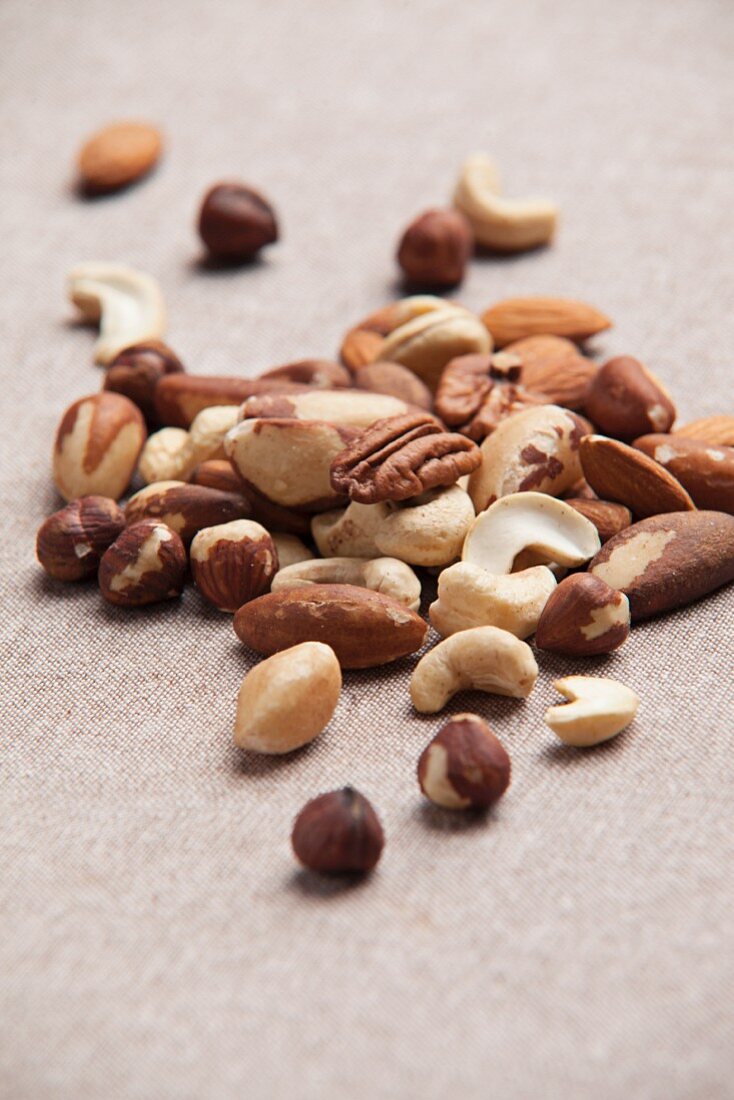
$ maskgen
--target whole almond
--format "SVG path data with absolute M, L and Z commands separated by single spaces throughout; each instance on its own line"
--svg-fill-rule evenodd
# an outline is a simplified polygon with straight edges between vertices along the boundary
M 629 508 L 614 502 L 586 498 L 566 497 L 565 502 L 588 519 L 596 526 L 602 544 L 632 523 L 632 516 Z
M 305 641 L 319 641 L 331 646 L 343 668 L 364 668 L 382 665 L 414 652 L 423 645 L 428 628 L 423 619 L 394 600 L 370 590 L 350 585 L 314 585 L 280 590 L 261 597 L 241 607 L 234 617 L 234 627 L 239 639 L 256 652 L 269 655 Z
M 637 360 L 630 356 L 620 356 L 607 361 L 593 377 L 585 401 L 585 411 L 601 433 L 628 442 L 641 435 L 651 432 L 667 432 L 675 421 L 676 409 L 669 395 L 658 379 Z
M 734 446 L 734 416 L 728 415 L 719 415 L 696 420 L 686 425 L 675 429 L 674 435 L 691 438 L 715 445 Z
M 90 137 L 83 146 L 78 157 L 78 167 L 82 186 L 89 192 L 107 192 L 120 189 L 134 182 L 150 171 L 159 159 L 162 146 L 161 132 L 149 124 L 133 122 L 121 122 L 108 125 Z
M 592 306 L 576 300 L 548 297 L 523 297 L 503 300 L 482 313 L 482 320 L 491 333 L 496 347 L 502 347 L 526 337 L 538 335 L 552 335 L 566 337 L 578 343 L 610 327 L 612 323 L 609 318 Z
M 621 442 L 598 435 L 588 435 L 581 440 L 579 453 L 585 478 L 600 498 L 626 505 L 638 520 L 661 513 L 691 510 L 695 508 L 692 499 L 677 479 L 660 465 L 639 451 Z
M 679 481 L 688 492 L 697 507 L 734 514 L 734 448 L 712 445 L 697 440 L 670 434 L 649 434 L 636 440 L 633 446 L 663 466 Z
M 589 572 L 628 596 L 633 622 L 688 604 L 734 579 L 734 517 L 715 511 L 696 511 L 655 515 L 631 526 L 607 542 L 591 562 Z
M 520 382 L 528 391 L 545 395 L 552 403 L 576 410 L 583 407 L 590 384 L 597 372 L 597 365 L 590 359 L 582 355 L 575 343 L 565 337 L 549 335 L 536 335 L 515 341 L 505 346 L 505 353 L 516 355 L 520 363 Z

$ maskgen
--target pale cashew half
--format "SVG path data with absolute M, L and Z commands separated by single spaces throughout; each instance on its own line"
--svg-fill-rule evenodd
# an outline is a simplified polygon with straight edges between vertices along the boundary
M 379 552 L 399 559 L 412 565 L 429 566 L 447 565 L 459 557 L 465 537 L 474 517 L 474 510 L 468 494 L 457 485 L 446 488 L 433 490 L 392 507 L 375 532 L 374 537 Z
M 524 698 L 530 694 L 537 678 L 538 668 L 530 647 L 511 633 L 493 626 L 483 626 L 462 631 L 447 638 L 423 656 L 414 670 L 410 686 L 411 698 L 416 709 L 423 713 L 434 713 L 440 711 L 454 694 L 462 690 L 473 689 L 511 697 Z
M 553 682 L 557 691 L 571 701 L 568 705 L 561 704 L 549 708 L 544 717 L 545 722 L 561 740 L 568 744 L 581 747 L 594 745 L 613 737 L 627 727 L 637 714 L 640 700 L 634 691 L 616 680 L 609 678 L 582 676 L 570 676 Z
M 381 556 L 381 552 L 376 543 L 376 533 L 382 526 L 391 511 L 390 505 L 384 502 L 372 505 L 366 505 L 355 502 L 351 502 L 346 509 L 336 509 L 314 516 L 311 522 L 312 536 L 321 555 L 326 558 L 344 556 L 366 558 L 373 558 Z
M 166 327 L 166 313 L 162 293 L 156 280 L 147 274 L 123 265 L 96 262 L 77 265 L 68 275 L 69 296 L 88 321 L 99 322 L 99 336 L 94 348 L 95 362 L 102 364 L 108 364 L 122 349 L 141 342 L 162 337 Z
M 384 557 L 369 560 L 355 557 L 333 557 L 302 562 L 280 569 L 273 580 L 271 587 L 272 591 L 312 584 L 347 584 L 370 589 L 390 597 L 411 610 L 417 611 L 420 605 L 421 587 L 418 577 L 407 564 L 394 558 Z
M 478 243 L 492 249 L 509 252 L 521 251 L 541 246 L 549 242 L 554 235 L 559 208 L 552 202 L 541 198 L 510 199 L 500 197 L 496 169 L 490 158 L 483 154 L 475 154 L 467 159 L 463 165 L 454 195 L 454 205 L 469 219 Z
M 271 532 L 271 537 L 275 545 L 280 570 L 284 569 L 293 564 L 313 559 L 314 555 L 301 539 L 294 535 L 277 532 Z
M 597 553 L 601 545 L 597 527 L 566 503 L 543 493 L 521 492 L 503 497 L 477 516 L 465 539 L 462 555 L 463 560 L 482 567 L 492 574 L 512 573 L 514 560 L 522 551 L 530 550 L 547 561 L 566 566 L 581 565 Z
M 512 574 L 492 575 L 479 566 L 463 561 L 443 570 L 438 580 L 438 599 L 429 608 L 430 620 L 435 629 L 445 637 L 474 627 L 491 625 L 508 631 L 519 638 L 525 638 L 534 633 L 545 605 L 556 585 L 556 579 L 544 564 Z

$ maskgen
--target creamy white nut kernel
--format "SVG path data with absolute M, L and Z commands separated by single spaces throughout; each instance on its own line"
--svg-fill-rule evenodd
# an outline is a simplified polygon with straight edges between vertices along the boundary
M 420 603 L 421 587 L 419 579 L 407 564 L 397 559 L 386 557 L 367 559 L 352 557 L 333 557 L 298 563 L 282 569 L 276 574 L 272 584 L 272 591 L 312 584 L 348 584 L 368 588 L 391 598 L 414 611 L 418 610 Z
M 556 690 L 572 702 L 549 708 L 545 715 L 545 722 L 561 740 L 568 744 L 581 747 L 591 746 L 614 737 L 628 726 L 636 716 L 641 701 L 634 691 L 618 681 L 609 678 L 580 676 L 571 676 L 553 682 Z
M 473 689 L 522 699 L 530 694 L 537 678 L 538 668 L 529 646 L 507 631 L 491 626 L 485 626 L 462 631 L 447 638 L 423 656 L 414 670 L 410 687 L 411 697 L 416 710 L 425 713 L 433 713 L 441 710 L 453 695 L 462 690 Z
M 150 275 L 119 264 L 89 262 L 77 266 L 68 274 L 69 296 L 88 321 L 99 321 L 99 337 L 95 345 L 95 361 L 106 365 L 124 348 L 162 337 L 165 331 L 166 315 L 162 294 L 158 283 Z
M 412 499 L 390 507 L 382 522 L 375 529 L 374 540 L 378 553 L 397 558 L 412 565 L 427 566 L 443 566 L 455 561 L 459 556 L 467 533 L 474 518 L 474 510 L 468 494 L 457 485 L 446 488 L 433 490 Z
M 556 580 L 551 571 L 543 565 L 507 575 L 492 575 L 479 566 L 466 562 L 459 562 L 442 571 L 438 583 L 438 598 L 429 609 L 430 620 L 435 629 L 445 637 L 477 626 L 493 626 L 506 630 L 520 638 L 525 638 L 534 633 L 546 602 L 556 586 Z
M 183 429 L 172 427 L 166 427 L 150 435 L 147 440 L 140 455 L 138 466 L 138 472 L 147 485 L 157 481 L 182 480 L 186 478 L 195 464 L 190 446 L 189 433 Z

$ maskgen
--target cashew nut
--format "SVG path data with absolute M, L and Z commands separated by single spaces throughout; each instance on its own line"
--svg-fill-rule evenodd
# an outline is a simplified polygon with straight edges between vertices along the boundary
M 567 566 L 581 565 L 597 553 L 601 545 L 599 535 L 595 526 L 567 503 L 542 493 L 522 492 L 502 497 L 476 518 L 465 539 L 462 555 L 462 560 L 482 567 L 492 574 L 512 573 L 514 560 L 522 551 L 530 550 L 545 561 Z
M 273 580 L 270 591 L 312 584 L 346 584 L 364 587 L 391 597 L 411 610 L 417 611 L 420 605 L 421 587 L 419 579 L 408 565 L 394 558 L 384 557 L 369 560 L 355 557 L 335 557 L 298 563 L 280 569 Z
M 558 213 L 558 207 L 549 200 L 538 198 L 512 199 L 500 197 L 496 169 L 490 158 L 483 154 L 474 154 L 463 164 L 454 195 L 454 205 L 469 219 L 478 243 L 493 250 L 509 252 L 522 251 L 549 243 L 555 231 Z
M 519 638 L 524 638 L 534 633 L 547 600 L 556 586 L 556 579 L 544 564 L 512 574 L 492 575 L 479 566 L 463 561 L 443 570 L 438 580 L 438 599 L 430 606 L 429 615 L 433 627 L 445 637 L 474 627 L 491 625 L 508 631 Z
M 423 656 L 414 670 L 410 686 L 411 698 L 416 709 L 423 713 L 434 713 L 440 711 L 454 694 L 462 690 L 473 689 L 511 697 L 524 698 L 530 694 L 537 678 L 538 668 L 529 645 L 507 631 L 493 626 L 482 626 L 462 631 L 447 638 Z
M 391 511 L 390 505 L 384 502 L 372 505 L 366 505 L 355 502 L 351 502 L 346 509 L 337 509 L 314 516 L 311 522 L 312 536 L 320 553 L 325 558 L 343 556 L 366 558 L 380 557 L 381 552 L 376 543 L 376 533 L 382 526 Z
M 271 532 L 271 537 L 275 545 L 280 570 L 284 569 L 293 564 L 313 559 L 313 554 L 299 537 L 294 535 L 276 532 Z
M 94 349 L 95 361 L 100 364 L 108 364 L 119 351 L 134 344 L 163 337 L 166 325 L 166 314 L 161 290 L 155 279 L 147 274 L 123 265 L 107 263 L 89 262 L 76 266 L 68 275 L 70 298 L 88 321 L 99 322 L 99 335 Z
M 545 722 L 562 741 L 573 746 L 592 746 L 613 737 L 627 727 L 636 715 L 641 700 L 634 691 L 616 680 L 610 678 L 583 676 L 570 676 L 553 682 L 556 690 L 572 702 L 549 707 L 544 717 Z
M 489 353 L 492 348 L 492 340 L 489 332 L 478 317 L 461 307 L 444 303 L 444 307 L 419 314 L 397 328 L 388 335 L 375 358 L 399 363 L 414 371 L 431 389 L 435 389 L 445 365 L 452 359 L 461 355 L 475 353 Z
M 374 540 L 380 553 L 397 558 L 412 565 L 429 566 L 447 565 L 459 557 L 465 537 L 474 517 L 472 504 L 467 492 L 454 485 L 447 488 L 430 491 L 390 508 L 382 523 L 375 529 Z

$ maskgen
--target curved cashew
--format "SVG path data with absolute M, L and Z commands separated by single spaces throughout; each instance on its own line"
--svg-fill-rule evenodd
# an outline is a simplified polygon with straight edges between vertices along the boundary
M 500 695 L 523 698 L 530 694 L 537 678 L 538 668 L 530 647 L 507 631 L 491 626 L 482 626 L 456 633 L 441 642 L 421 658 L 412 675 L 410 689 L 412 701 L 416 709 L 423 713 L 434 713 L 441 710 L 455 693 L 467 689 L 475 689 Z
M 69 273 L 68 280 L 70 298 L 88 321 L 99 322 L 99 336 L 94 348 L 95 362 L 106 365 L 124 348 L 144 341 L 163 337 L 166 326 L 166 313 L 162 294 L 158 283 L 149 275 L 126 266 L 107 263 L 91 262 L 78 265 Z
M 374 539 L 379 552 L 399 559 L 412 565 L 439 566 L 448 564 L 458 559 L 466 535 L 475 514 L 468 493 L 454 485 L 443 489 L 433 490 L 391 508 L 374 533 Z
M 316 559 L 291 565 L 280 569 L 273 580 L 270 591 L 312 584 L 347 584 L 367 588 L 390 597 L 411 610 L 417 611 L 420 605 L 421 586 L 418 577 L 408 565 L 396 559 L 385 557 L 370 560 L 353 557 L 336 557 L 324 559 Z
M 372 505 L 366 505 L 355 502 L 351 502 L 346 509 L 336 509 L 314 516 L 311 522 L 312 536 L 321 555 L 326 558 L 341 556 L 368 558 L 380 557 L 381 552 L 375 540 L 376 534 L 390 513 L 390 505 L 384 502 Z
M 567 744 L 578 746 L 591 746 L 611 738 L 626 728 L 636 715 L 641 700 L 634 691 L 616 680 L 608 678 L 584 676 L 570 676 L 554 682 L 554 688 L 572 702 L 551 707 L 546 712 L 544 720 L 558 737 Z
M 462 560 L 482 567 L 492 574 L 511 573 L 516 556 L 526 550 L 531 550 L 548 561 L 573 567 L 582 564 L 597 553 L 601 545 L 597 529 L 591 522 L 566 503 L 543 493 L 521 492 L 502 497 L 477 517 L 467 535 L 462 552 Z
M 429 615 L 433 627 L 445 637 L 470 628 L 491 625 L 508 631 L 519 638 L 524 638 L 534 633 L 546 603 L 556 586 L 556 579 L 544 564 L 517 573 L 494 576 L 479 566 L 466 562 L 460 562 L 442 571 L 438 583 L 438 599 L 430 606 Z
M 558 213 L 558 207 L 549 200 L 537 198 L 511 199 L 500 197 L 496 170 L 492 161 L 484 154 L 474 154 L 464 163 L 454 194 L 454 205 L 469 219 L 478 243 L 492 249 L 510 252 L 527 250 L 548 243 L 554 234 Z

